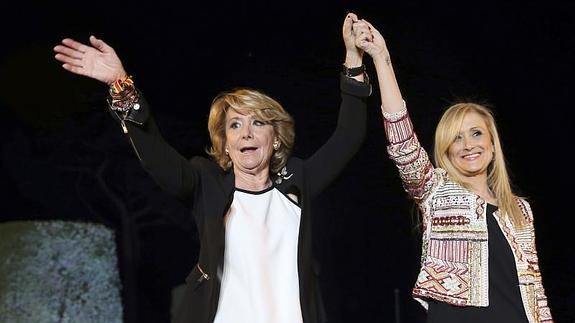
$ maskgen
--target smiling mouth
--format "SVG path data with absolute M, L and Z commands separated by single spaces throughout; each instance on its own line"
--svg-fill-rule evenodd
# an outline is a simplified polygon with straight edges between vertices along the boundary
M 469 159 L 474 160 L 480 156 L 480 153 L 474 153 L 470 154 L 462 156 L 463 159 Z

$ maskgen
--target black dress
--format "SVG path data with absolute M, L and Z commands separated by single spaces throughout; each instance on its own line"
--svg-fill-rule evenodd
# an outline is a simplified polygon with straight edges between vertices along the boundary
M 513 253 L 493 214 L 497 209 L 495 205 L 487 204 L 487 215 L 489 264 L 489 307 L 483 307 L 468 306 L 460 307 L 429 299 L 428 323 L 467 323 L 484 322 L 493 323 L 497 322 L 516 323 L 524 323 L 528 322 L 523 306 L 519 288 L 518 278 Z

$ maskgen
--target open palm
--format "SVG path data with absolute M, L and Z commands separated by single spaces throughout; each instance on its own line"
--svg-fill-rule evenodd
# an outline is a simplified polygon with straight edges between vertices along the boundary
M 69 38 L 63 39 L 61 44 L 54 47 L 56 53 L 55 58 L 59 61 L 63 63 L 62 67 L 67 70 L 76 74 L 85 76 L 110 84 L 114 81 L 125 77 L 126 73 L 120 60 L 113 48 L 108 45 L 103 41 L 93 36 L 90 36 L 90 42 L 92 46 L 86 45 Z

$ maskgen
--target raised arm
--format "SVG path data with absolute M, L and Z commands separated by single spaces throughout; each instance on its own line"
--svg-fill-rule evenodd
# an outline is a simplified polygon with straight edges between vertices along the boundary
M 189 162 L 164 141 L 151 115 L 149 105 L 127 74 L 120 59 L 113 48 L 100 39 L 90 35 L 89 45 L 67 38 L 54 48 L 56 60 L 63 63 L 62 67 L 68 71 L 100 81 L 110 86 L 110 97 L 108 101 L 112 115 L 122 126 L 124 133 L 128 134 L 130 142 L 143 166 L 152 176 L 160 186 L 182 199 L 187 199 L 191 193 L 195 183 L 199 180 L 199 176 Z
M 382 103 L 381 107 L 384 118 L 385 133 L 389 143 L 388 154 L 398 168 L 406 192 L 417 201 L 424 199 L 435 179 L 433 168 L 427 154 L 420 144 L 416 136 L 397 82 L 386 43 L 380 32 L 372 25 L 363 19 L 354 23 L 354 28 L 358 31 L 359 35 L 356 40 L 356 44 L 372 57 L 376 70 Z
M 382 105 L 382 110 L 388 113 L 397 113 L 403 109 L 403 100 L 401 94 L 394 72 L 391 62 L 390 55 L 384 39 L 377 29 L 376 29 L 365 19 L 354 22 L 353 27 L 358 35 L 356 39 L 356 45 L 367 53 L 373 60 L 377 75 Z
M 341 76 L 340 86 L 341 90 L 341 105 L 336 129 L 328 141 L 305 162 L 306 171 L 308 175 L 309 191 L 312 196 L 320 192 L 340 173 L 348 162 L 358 150 L 362 143 L 365 136 L 366 124 L 366 98 L 371 94 L 371 88 L 365 77 L 363 62 L 363 51 L 355 45 L 355 36 L 352 28 L 353 22 L 359 20 L 355 14 L 351 13 L 346 16 L 343 24 L 342 33 L 346 51 L 344 66 L 344 71 Z
M 363 67 L 363 57 L 364 51 L 360 48 L 356 46 L 356 33 L 353 29 L 353 24 L 358 21 L 358 17 L 353 13 L 349 13 L 346 17 L 343 24 L 342 29 L 342 34 L 345 47 L 346 51 L 344 66 L 348 69 L 354 69 Z M 350 77 L 360 82 L 365 82 L 365 76 L 363 72 L 359 73 L 351 73 L 356 75 L 350 75 Z

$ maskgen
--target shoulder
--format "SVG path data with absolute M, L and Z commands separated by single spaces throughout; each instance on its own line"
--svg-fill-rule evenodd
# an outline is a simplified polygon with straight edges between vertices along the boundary
M 523 214 L 528 220 L 530 222 L 534 221 L 533 220 L 533 214 L 530 203 L 525 198 L 519 197 L 516 196 L 515 199 L 518 206 Z
M 299 169 L 302 167 L 303 167 L 304 161 L 304 160 L 298 157 L 290 157 L 288 160 L 287 164 L 286 162 L 286 168 Z
M 294 175 L 297 177 L 301 176 L 304 173 L 303 170 L 305 162 L 303 159 L 296 157 L 290 157 L 285 165 L 276 176 L 286 178 L 286 177 L 290 177 L 290 178 Z
M 196 169 L 200 172 L 211 173 L 224 173 L 224 170 L 216 163 L 211 159 L 201 156 L 195 156 L 191 158 L 190 157 L 189 162 L 191 166 L 192 167 Z
M 460 196 L 470 194 L 470 191 L 459 183 L 455 181 L 450 177 L 448 172 L 444 169 L 440 168 L 435 168 L 431 174 L 431 180 L 427 181 L 429 186 L 428 190 L 431 196 L 438 197 L 436 196 L 442 197 L 456 195 Z
M 195 156 L 191 158 L 190 157 L 189 162 L 192 164 L 196 166 L 207 167 L 211 167 L 212 163 L 214 166 L 215 164 L 212 160 L 202 156 Z
M 515 196 L 515 199 L 518 204 L 520 207 L 522 206 L 530 209 L 530 204 L 526 198 Z

